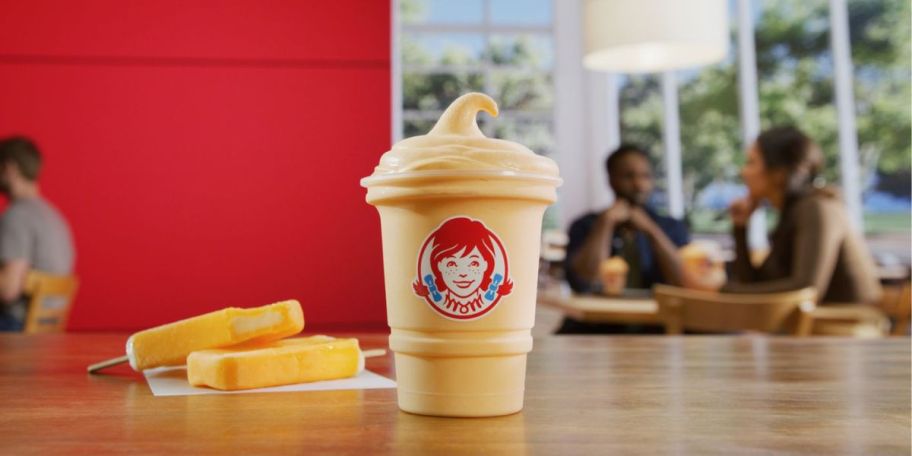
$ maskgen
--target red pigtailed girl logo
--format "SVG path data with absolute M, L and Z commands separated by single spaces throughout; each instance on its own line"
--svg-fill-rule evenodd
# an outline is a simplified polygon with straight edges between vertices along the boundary
M 511 292 L 513 283 L 509 276 L 507 254 L 498 236 L 490 230 L 480 221 L 464 217 L 455 217 L 446 220 L 428 236 L 421 248 L 418 258 L 418 277 L 413 284 L 414 293 L 423 298 L 435 311 L 448 318 L 459 320 L 470 320 L 479 318 L 492 310 L 501 298 Z

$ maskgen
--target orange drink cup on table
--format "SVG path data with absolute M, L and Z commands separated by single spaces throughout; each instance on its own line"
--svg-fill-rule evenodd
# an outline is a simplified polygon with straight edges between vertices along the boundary
M 629 267 L 625 260 L 620 257 L 612 257 L 600 263 L 599 272 L 604 294 L 615 296 L 621 295 L 625 289 Z
M 695 241 L 683 247 L 679 251 L 685 276 L 685 282 L 688 287 L 705 290 L 717 290 L 723 286 L 727 277 L 725 271 L 721 250 L 717 243 L 709 241 Z
M 388 322 L 391 328 L 390 347 L 395 355 L 399 407 L 405 411 L 424 415 L 474 417 L 503 415 L 518 412 L 523 406 L 526 355 L 532 348 L 531 329 L 534 323 L 542 216 L 546 207 L 556 201 L 556 188 L 560 183 L 557 166 L 551 159 L 537 155 L 518 143 L 485 137 L 476 125 L 476 114 L 482 110 L 497 116 L 496 103 L 486 95 L 472 92 L 454 101 L 427 135 L 405 139 L 383 155 L 373 174 L 361 181 L 367 189 L 367 202 L 377 207 L 380 213 Z

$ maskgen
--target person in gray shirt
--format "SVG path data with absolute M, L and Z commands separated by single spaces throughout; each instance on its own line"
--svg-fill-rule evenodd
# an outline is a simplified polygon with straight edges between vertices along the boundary
M 68 224 L 60 212 L 40 195 L 38 180 L 42 162 L 40 153 L 32 141 L 23 137 L 0 138 L 0 190 L 9 200 L 9 206 L 0 218 L 0 313 L 0 330 L 11 331 L 21 330 L 24 324 L 27 308 L 23 289 L 27 272 L 32 269 L 59 275 L 70 275 L 73 270 L 75 254 L 71 231 Z

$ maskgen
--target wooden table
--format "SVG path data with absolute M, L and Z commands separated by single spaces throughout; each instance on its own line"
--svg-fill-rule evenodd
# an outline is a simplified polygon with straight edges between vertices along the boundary
M 770 453 L 908 455 L 910 451 L 910 344 L 907 338 L 869 341 L 824 338 L 808 339 L 754 337 L 647 337 L 563 336 L 538 339 L 529 360 L 525 411 L 511 416 L 485 419 L 447 419 L 411 415 L 397 410 L 394 390 L 349 391 L 169 397 L 153 397 L 142 377 L 120 367 L 107 376 L 89 376 L 83 371 L 88 363 L 119 354 L 125 335 L 68 335 L 36 336 L 0 335 L 0 393 L 4 402 L 0 420 L 0 451 L 4 454 L 124 453 L 141 454 L 412 454 L 631 454 L 751 454 Z M 369 369 L 392 376 L 392 357 L 369 360 Z M 365 348 L 384 345 L 384 335 L 361 336 Z
M 658 303 L 650 296 L 629 296 L 611 297 L 594 295 L 572 294 L 563 291 L 556 287 L 539 290 L 538 303 L 557 309 L 566 315 L 579 321 L 594 323 L 662 324 L 658 311 Z

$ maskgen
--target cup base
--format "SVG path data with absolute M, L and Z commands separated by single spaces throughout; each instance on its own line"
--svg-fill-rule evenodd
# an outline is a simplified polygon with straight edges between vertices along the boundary
M 470 397 L 458 396 L 444 396 L 432 394 L 411 392 L 399 390 L 398 395 L 398 405 L 401 410 L 409 413 L 428 416 L 473 418 L 482 417 L 491 417 L 509 415 L 520 412 L 523 407 L 523 391 L 506 395 L 488 396 L 474 396 Z
M 398 388 L 398 407 L 406 412 L 422 415 L 453 417 L 487 417 L 508 415 L 519 412 L 523 407 L 526 354 L 480 357 L 427 357 L 395 353 Z

